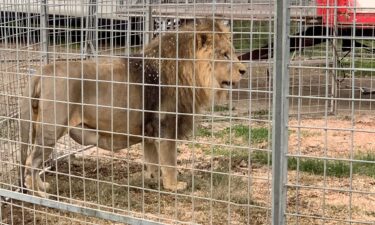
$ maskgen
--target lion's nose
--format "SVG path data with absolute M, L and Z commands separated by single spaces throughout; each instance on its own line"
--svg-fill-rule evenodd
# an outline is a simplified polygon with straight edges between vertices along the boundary
M 246 70 L 242 69 L 240 69 L 239 72 L 241 75 L 242 77 L 246 72 Z

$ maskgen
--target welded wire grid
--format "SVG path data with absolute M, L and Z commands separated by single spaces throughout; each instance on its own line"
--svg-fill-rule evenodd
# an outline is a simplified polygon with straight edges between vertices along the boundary
M 296 22 L 291 21 L 289 30 L 290 34 L 291 46 L 295 51 L 291 52 L 290 77 L 290 91 L 289 95 L 291 112 L 294 116 L 289 121 L 288 177 L 287 188 L 286 221 L 291 224 L 371 224 L 375 221 L 373 196 L 374 192 L 374 128 L 375 124 L 374 103 L 374 56 L 373 52 L 374 44 L 374 25 L 359 23 L 360 12 L 375 12 L 373 1 L 353 1 L 349 2 L 337 0 L 338 1 L 314 1 L 310 3 L 299 1 L 291 3 L 290 10 L 300 12 Z M 304 20 L 306 12 L 319 7 L 325 12 L 315 21 Z M 307 111 L 320 113 L 315 116 L 304 114 Z M 347 15 L 348 20 L 345 24 L 341 15 Z M 313 46 L 305 46 L 315 41 Z M 367 14 L 369 19 L 373 14 Z
M 62 1 L 42 1 L 3 0 L 0 4 L 1 12 L 0 117 L 0 187 L 14 191 L 6 194 L 16 200 L 1 199 L 0 221 L 4 224 L 48 224 L 56 222 L 64 224 L 107 224 L 106 219 L 121 222 L 150 224 L 149 220 L 165 223 L 233 224 L 268 224 L 275 220 L 271 216 L 271 172 L 272 100 L 273 74 L 282 74 L 279 68 L 274 68 L 275 46 L 275 2 L 270 0 L 234 1 L 112 1 L 108 0 Z M 48 62 L 93 60 L 97 64 L 104 62 L 110 64 L 122 57 L 143 57 L 144 46 L 153 38 L 164 35 L 168 32 L 178 32 L 180 26 L 193 20 L 208 16 L 222 19 L 228 24 L 237 55 L 242 55 L 248 71 L 236 90 L 231 90 L 225 102 L 216 101 L 202 114 L 194 114 L 196 128 L 189 140 L 177 140 L 179 179 L 189 184 L 185 191 L 171 192 L 163 189 L 161 183 L 147 181 L 143 175 L 145 163 L 141 148 L 146 142 L 142 137 L 142 143 L 117 152 L 91 147 L 87 150 L 65 135 L 55 147 L 54 161 L 46 164 L 42 178 L 51 183 L 49 200 L 30 195 L 25 196 L 16 192 L 18 179 L 17 161 L 19 146 L 19 99 L 29 78 L 35 75 L 36 69 Z M 288 139 L 286 199 L 285 206 L 286 224 L 339 224 L 350 222 L 364 224 L 373 223 L 373 140 L 375 123 L 373 109 L 373 35 L 364 33 L 371 32 L 372 26 L 359 26 L 353 21 L 345 27 L 356 28 L 356 32 L 347 31 L 335 20 L 329 25 L 317 12 L 317 4 L 330 4 L 325 1 L 293 0 L 285 3 L 290 4 L 285 33 L 290 39 L 290 57 L 283 61 L 289 68 L 289 95 L 290 115 L 287 133 Z M 325 16 L 344 8 L 357 12 L 369 10 L 356 5 L 340 6 L 340 0 L 335 0 L 336 5 L 325 5 L 331 10 Z M 95 102 L 95 112 L 103 105 Z M 277 184 L 283 190 L 282 182 Z M 313 46 L 305 46 L 312 41 Z
M 115 1 L 105 0 L 59 1 L 44 1 L 2 0 L 1 5 L 1 50 L 0 79 L 4 80 L 0 89 L 1 107 L 5 112 L 1 114 L 0 159 L 1 165 L 0 180 L 1 188 L 14 191 L 2 194 L 14 199 L 1 198 L 2 209 L 0 215 L 1 224 L 107 224 L 106 219 L 119 222 L 152 224 L 149 220 L 165 223 L 234 224 L 270 223 L 271 195 L 271 149 L 270 140 L 272 101 L 271 93 L 272 59 L 259 61 L 261 58 L 242 60 L 248 71 L 237 89 L 230 90 L 227 98 L 220 102 L 216 99 L 202 114 L 194 113 L 196 129 L 188 140 L 177 140 L 179 180 L 188 183 L 187 190 L 173 192 L 163 189 L 161 182 L 146 180 L 143 174 L 145 162 L 141 147 L 147 143 L 143 136 L 141 143 L 119 151 L 107 151 L 92 146 L 88 150 L 65 135 L 54 148 L 54 160 L 43 166 L 40 176 L 51 184 L 49 199 L 17 193 L 18 177 L 17 160 L 20 146 L 19 117 L 19 100 L 29 79 L 33 76 L 41 76 L 36 72 L 38 68 L 48 63 L 92 60 L 97 65 L 104 63 L 111 65 L 117 60 L 126 57 L 130 58 L 145 57 L 142 52 L 151 38 L 163 36 L 168 32 L 178 32 L 179 26 L 204 17 L 221 19 L 229 26 L 231 36 L 238 56 L 265 45 L 271 46 L 273 38 L 274 3 L 270 1 L 176 1 Z M 97 115 L 100 107 L 111 106 L 111 102 L 105 103 L 95 102 L 94 107 Z M 96 81 L 97 88 L 103 82 Z M 145 112 L 144 108 L 134 110 Z M 113 80 L 112 84 L 122 84 Z M 114 92 L 111 84 L 109 92 Z M 57 114 L 52 109 L 50 114 Z

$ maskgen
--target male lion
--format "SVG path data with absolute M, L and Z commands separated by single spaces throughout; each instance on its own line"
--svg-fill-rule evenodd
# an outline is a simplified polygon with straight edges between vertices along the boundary
M 93 145 L 104 149 L 116 151 L 141 142 L 143 143 L 146 166 L 146 178 L 158 177 L 158 166 L 160 166 L 163 188 L 170 190 L 186 189 L 187 183 L 177 181 L 177 159 L 176 140 L 186 136 L 192 128 L 194 114 L 213 103 L 214 95 L 239 81 L 246 70 L 236 57 L 231 41 L 228 28 L 218 21 L 204 20 L 195 24 L 191 23 L 181 27 L 178 33 L 170 32 L 156 38 L 145 48 L 143 57 L 124 58 L 110 63 L 96 63 L 90 60 L 78 62 L 58 62 L 44 66 L 31 80 L 21 105 L 21 163 L 24 168 L 20 183 L 43 197 L 49 185 L 38 176 L 37 170 L 49 156 L 57 140 L 67 132 L 77 142 L 83 145 Z M 29 140 L 36 145 L 27 156 Z

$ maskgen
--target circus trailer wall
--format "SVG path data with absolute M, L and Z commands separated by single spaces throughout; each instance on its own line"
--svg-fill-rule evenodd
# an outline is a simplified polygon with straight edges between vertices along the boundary
M 356 26 L 375 26 L 375 1 L 371 0 L 317 0 L 317 14 L 323 17 L 323 23 L 332 26 L 337 18 L 337 24 L 343 26 L 352 26 L 352 24 L 356 24 Z

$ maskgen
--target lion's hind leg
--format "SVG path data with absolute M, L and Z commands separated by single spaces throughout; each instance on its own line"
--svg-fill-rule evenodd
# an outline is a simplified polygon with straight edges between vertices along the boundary
M 29 147 L 30 143 L 34 143 L 35 137 L 35 124 L 32 123 L 31 118 L 31 113 L 33 117 L 35 115 L 34 114 L 32 110 L 29 109 L 31 108 L 28 104 L 27 100 L 24 100 L 21 104 L 21 111 L 20 115 L 21 115 L 20 129 L 21 141 L 20 162 L 20 168 L 19 185 L 23 192 L 26 192 L 25 188 L 25 184 L 24 180 L 25 176 L 25 168 L 26 160 L 28 156 Z M 31 135 L 30 137 L 30 133 L 31 131 Z
M 57 140 L 62 136 L 64 128 L 51 125 L 37 125 L 36 132 L 35 142 L 35 146 L 26 160 L 25 167 L 25 184 L 26 188 L 30 189 L 36 192 L 39 196 L 45 197 L 49 196 L 45 193 L 49 188 L 49 183 L 42 181 L 39 173 L 43 163 L 44 162 L 49 159 L 54 147 Z
M 35 146 L 31 152 L 28 156 L 26 160 L 25 167 L 25 180 L 24 185 L 30 190 L 34 190 L 39 196 L 47 197 L 46 191 L 49 189 L 49 183 L 42 181 L 42 180 L 39 174 L 43 163 L 44 162 L 49 159 L 55 145 L 56 141 L 62 137 L 66 130 L 67 119 L 66 115 L 61 115 L 65 112 L 66 108 L 62 106 L 59 113 L 56 113 L 56 119 L 53 113 L 47 113 L 47 111 L 41 112 L 43 111 L 39 110 L 39 119 L 34 131 L 35 133 Z M 40 114 L 44 112 L 44 115 Z
M 39 171 L 41 166 L 44 161 L 48 159 L 52 152 L 55 141 L 51 139 L 47 138 L 43 138 L 43 142 L 37 133 L 35 147 L 27 158 L 25 167 L 25 186 L 29 189 L 35 191 L 38 195 L 46 197 L 46 192 L 50 186 L 47 182 L 43 182 L 39 175 Z
M 33 100 L 29 97 L 31 96 L 34 98 L 38 98 L 40 93 L 38 82 L 39 80 L 37 76 L 33 78 L 31 86 L 30 84 L 31 89 L 27 88 L 25 91 L 25 98 L 21 100 L 20 107 L 20 130 L 21 140 L 20 163 L 20 168 L 19 185 L 21 189 L 24 194 L 26 192 L 24 178 L 25 180 L 25 168 L 26 160 L 28 156 L 29 148 L 30 144 L 35 142 L 35 132 L 36 126 L 35 122 L 38 117 L 38 100 L 34 99 Z

